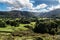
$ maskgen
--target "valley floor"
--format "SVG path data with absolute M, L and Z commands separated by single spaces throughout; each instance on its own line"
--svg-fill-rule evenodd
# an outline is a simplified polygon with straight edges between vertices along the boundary
M 0 32 L 0 40 L 60 40 L 60 35 L 56 35 L 44 34 L 35 33 L 31 33 L 27 31 L 23 32 L 25 31 L 20 31 L 22 32 L 12 33 L 4 32 Z
M 60 35 L 58 35 L 56 34 L 56 35 L 51 35 L 46 33 L 45 34 L 37 33 L 36 32 L 34 33 L 34 30 L 32 31 L 32 28 L 34 28 L 38 26 L 38 28 L 39 28 L 39 26 L 43 27 L 42 29 L 46 27 L 44 27 L 45 25 L 44 23 L 46 23 L 47 25 L 49 25 L 50 28 L 50 23 L 52 22 L 54 25 L 53 24 L 51 28 L 54 26 L 55 27 L 55 22 L 56 20 L 55 21 L 52 19 L 52 20 L 51 19 L 47 19 L 45 20 L 45 19 L 43 19 L 41 20 L 41 18 L 37 20 L 37 19 L 33 19 L 34 20 L 30 19 L 30 21 L 28 19 L 26 19 L 25 20 L 23 19 L 23 21 L 22 21 L 22 19 L 13 19 L 13 20 L 9 19 L 8 20 L 6 19 L 4 20 L 2 19 L 2 20 L 0 20 L 1 22 L 0 22 L 0 26 L 2 26 L 3 25 L 4 26 L 5 23 L 6 27 L 0 27 L 0 40 L 60 40 Z M 58 22 L 57 24 L 59 24 L 58 31 L 60 33 L 60 28 L 59 28 L 60 27 L 60 21 L 59 21 L 60 19 L 59 20 L 57 19 L 58 20 L 57 22 Z M 18 23 L 20 25 L 16 27 L 15 23 Z M 23 24 L 26 23 L 26 20 L 28 20 L 27 22 L 28 24 Z M 56 28 L 54 28 L 54 33 Z M 36 21 L 36 22 L 33 22 L 33 21 Z M 11 22 L 10 24 L 8 24 L 10 22 Z M 40 25 L 40 22 L 41 22 L 41 25 Z M 15 24 L 12 26 L 12 24 Z M 38 31 L 40 31 L 39 29 Z M 5 22 L 8 22 L 8 23 Z M 21 22 L 23 22 L 21 23 Z M 29 22 L 31 22 L 29 23 Z M 13 23 L 11 24 L 11 23 Z M 9 20 L 10 20 L 10 21 Z M 21 22 L 20 21 L 21 21 Z M 51 21 L 51 22 L 50 21 Z M 20 23 L 19 22 L 20 22 Z M 3 24 L 2 23 L 3 23 Z M 43 24 L 43 25 L 42 25 Z M 36 26 L 37 25 L 37 26 Z M 41 25 L 42 25 L 42 26 Z M 44 25 L 44 26 L 43 26 Z M 37 30 L 36 30 L 37 31 Z

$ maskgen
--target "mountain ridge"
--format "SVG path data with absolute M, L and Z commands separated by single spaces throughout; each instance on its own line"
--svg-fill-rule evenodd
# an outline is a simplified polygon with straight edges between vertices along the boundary
M 14 18 L 27 17 L 39 17 L 48 18 L 53 17 L 51 18 L 56 17 L 60 17 L 60 9 L 54 9 L 56 10 L 51 10 L 53 11 L 42 13 L 44 12 L 39 13 L 41 12 L 35 12 L 23 11 L 16 10 L 8 11 L 0 11 L 0 17 L 10 17 Z
M 51 18 L 56 17 L 60 17 L 60 9 L 56 9 L 49 12 L 41 13 L 38 15 L 41 17 L 46 17 L 48 18 L 53 17 Z
M 0 11 L 0 17 L 11 17 L 15 18 L 26 17 L 31 17 L 35 16 L 31 13 L 33 12 L 23 11 L 14 10 L 12 11 Z

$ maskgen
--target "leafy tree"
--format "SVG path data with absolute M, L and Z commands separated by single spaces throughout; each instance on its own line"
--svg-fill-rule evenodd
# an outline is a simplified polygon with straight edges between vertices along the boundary
M 19 26 L 19 23 L 18 23 L 14 21 L 12 21 L 10 25 L 12 26 L 16 26 L 15 27 Z
M 58 29 L 58 24 L 55 22 L 39 22 L 39 24 L 38 22 L 33 30 L 34 32 L 41 33 L 47 33 L 52 34 L 56 34 L 58 30 L 57 27 Z
M 15 21 L 11 21 L 9 20 L 5 22 L 7 23 L 6 24 L 13 26 L 16 26 L 14 27 L 19 26 L 19 23 Z
M 39 23 L 39 24 L 35 26 L 34 31 L 34 32 L 41 33 L 45 33 L 47 30 L 47 26 L 46 28 L 45 23 Z
M 27 25 L 25 26 L 23 26 L 32 30 L 34 28 L 31 26 Z
M 6 27 L 6 26 L 5 22 L 0 21 L 0 27 Z
M 10 25 L 8 24 L 11 24 L 11 22 L 12 21 L 8 20 L 7 19 L 6 24 Z

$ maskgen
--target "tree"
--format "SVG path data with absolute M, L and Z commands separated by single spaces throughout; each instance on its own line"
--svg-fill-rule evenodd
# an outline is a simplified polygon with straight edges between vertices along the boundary
M 15 21 L 11 21 L 9 20 L 5 22 L 7 23 L 6 24 L 17 27 L 18 25 L 19 27 L 19 23 Z
M 12 26 L 16 26 L 15 27 L 19 26 L 19 23 L 18 23 L 14 21 L 12 21 L 10 25 Z
M 50 22 L 46 21 L 48 22 L 41 22 L 37 23 L 34 29 L 33 30 L 34 32 L 39 33 L 46 33 L 53 34 L 53 35 L 57 33 L 58 29 L 57 31 L 58 24 L 55 22 Z
M 6 27 L 6 26 L 5 22 L 0 21 L 0 27 Z
M 39 24 L 35 26 L 34 31 L 34 32 L 41 33 L 46 33 L 47 32 L 47 28 L 45 24 L 46 23 L 39 23 Z

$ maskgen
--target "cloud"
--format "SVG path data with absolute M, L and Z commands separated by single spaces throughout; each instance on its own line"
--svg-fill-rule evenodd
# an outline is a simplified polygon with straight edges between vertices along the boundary
M 29 2 L 34 3 L 36 2 L 32 0 Z
M 30 10 L 28 11 L 35 12 L 48 12 L 48 10 L 47 9 L 43 9 L 41 10 Z
M 33 3 L 37 1 L 25 0 L 0 0 L 0 2 L 8 4 L 7 9 L 10 10 L 21 10 L 26 11 L 39 12 L 46 12 L 51 11 L 57 9 L 59 9 L 60 8 L 60 4 L 57 5 L 50 5 L 50 6 L 45 3 L 40 4 L 36 4 L 38 5 L 34 7 Z M 55 0 L 58 1 L 60 3 L 60 0 Z M 41 0 L 39 0 L 39 1 L 40 1 Z M 47 1 L 49 0 L 46 0 Z M 49 3 L 48 2 L 48 4 L 49 4 Z M 45 1 L 45 0 L 44 0 L 44 1 Z
M 46 4 L 40 4 L 35 7 L 32 7 L 31 11 L 32 10 L 37 10 L 46 8 L 48 5 Z
M 21 10 L 26 11 L 24 10 L 29 11 L 38 11 L 38 9 L 39 9 L 43 8 L 42 9 L 48 6 L 45 4 L 40 4 L 35 7 L 33 7 L 34 5 L 33 6 L 34 1 L 26 0 L 0 0 L 0 2 L 8 3 L 9 4 L 7 8 L 9 10 Z M 39 10 L 39 11 L 40 11 L 41 10 Z
M 59 4 L 57 5 L 54 6 L 54 5 L 49 6 L 47 5 L 41 8 L 40 6 L 40 8 L 38 7 L 31 10 L 33 12 L 48 12 L 53 10 L 60 9 L 60 5 Z M 45 8 L 46 7 L 48 8 Z
M 37 6 L 36 9 L 44 8 L 48 6 L 45 4 L 41 4 Z
M 60 5 L 55 5 L 57 6 L 53 6 L 46 8 L 50 11 L 57 9 L 60 9 Z
M 31 0 L 0 0 L 0 2 L 10 3 L 9 4 L 11 5 L 7 8 L 11 9 L 13 8 L 17 9 L 27 7 L 28 8 L 32 8 L 33 4 L 29 1 Z
M 60 0 L 56 0 L 59 2 L 60 4 Z
M 44 11 L 48 12 L 47 11 L 45 8 L 49 5 L 42 3 L 44 4 L 40 4 L 35 7 L 34 7 L 29 11 L 36 12 L 46 12 Z

